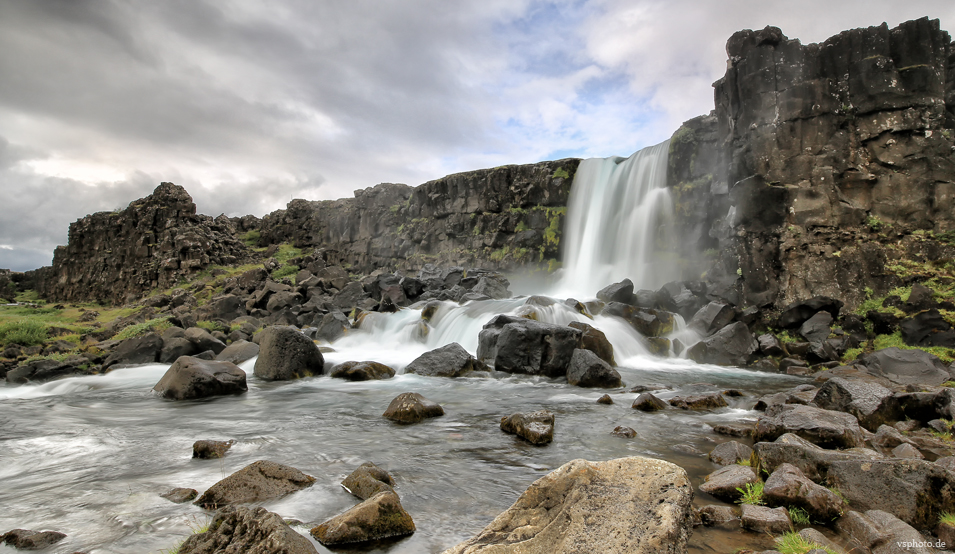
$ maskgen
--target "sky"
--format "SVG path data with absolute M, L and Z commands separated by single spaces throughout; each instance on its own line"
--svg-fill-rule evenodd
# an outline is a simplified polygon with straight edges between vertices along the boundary
M 92 212 L 119 210 L 167 180 L 186 187 L 202 214 L 261 215 L 283 208 L 293 197 L 314 200 L 350 197 L 354 191 L 387 181 L 415 185 L 459 171 L 569 157 L 625 155 L 668 138 L 684 121 L 713 109 L 712 85 L 726 70 L 725 42 L 734 31 L 775 25 L 804 43 L 820 42 L 842 30 L 927 17 L 940 19 L 942 28 L 955 33 L 955 1 L 940 1 L 612 0 L 379 0 L 375 1 L 247 0 L 0 0 L 0 267 L 21 271 L 50 264 L 54 247 L 67 242 L 68 224 Z

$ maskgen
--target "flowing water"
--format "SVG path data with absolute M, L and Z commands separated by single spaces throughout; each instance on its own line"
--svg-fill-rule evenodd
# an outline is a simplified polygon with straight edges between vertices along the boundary
M 695 486 L 713 467 L 702 454 L 727 438 L 714 434 L 709 424 L 755 418 L 754 396 L 794 386 L 800 379 L 649 356 L 643 339 L 620 319 L 581 314 L 562 304 L 528 306 L 524 297 L 459 305 L 445 302 L 426 324 L 419 309 L 404 309 L 395 314 L 368 314 L 361 326 L 333 344 L 325 366 L 349 360 L 377 360 L 398 369 L 397 377 L 384 381 L 348 382 L 323 376 L 288 382 L 264 382 L 252 375 L 253 359 L 240 365 L 248 374 L 249 391 L 242 395 L 176 402 L 163 400 L 149 392 L 168 367 L 156 364 L 115 370 L 106 375 L 68 378 L 44 384 L 0 385 L 0 523 L 0 532 L 12 528 L 55 529 L 69 536 L 50 552 L 108 553 L 157 552 L 171 548 L 210 518 L 208 513 L 190 504 L 174 504 L 158 496 L 173 487 L 205 488 L 256 460 L 267 459 L 293 466 L 317 478 L 313 486 L 263 506 L 299 523 L 293 527 L 306 535 L 309 527 L 354 506 L 357 502 L 338 483 L 362 462 L 373 461 L 393 473 L 403 505 L 414 518 L 418 531 L 406 539 L 374 545 L 370 551 L 409 554 L 439 552 L 473 535 L 511 504 L 536 479 L 574 458 L 601 460 L 636 455 L 667 459 L 687 468 Z M 612 391 L 613 405 L 595 403 L 605 391 L 574 387 L 558 380 L 531 376 L 438 378 L 402 374 L 404 366 L 425 351 L 456 341 L 474 354 L 481 327 L 497 313 L 525 314 L 530 310 L 539 320 L 562 324 L 582 320 L 603 330 L 614 345 L 619 371 L 628 388 Z M 654 213 L 667 203 L 655 185 L 632 181 L 634 173 L 656 180 L 667 164 L 665 143 L 627 159 L 585 161 L 579 171 L 568 218 L 576 255 L 560 288 L 590 296 L 600 287 L 629 275 L 640 287 L 668 279 L 666 269 L 648 270 L 645 257 L 652 248 L 636 245 L 658 224 L 633 221 L 633 213 Z M 699 413 L 672 410 L 647 415 L 630 407 L 637 393 L 626 391 L 636 385 L 660 384 L 667 387 L 655 393 L 665 399 L 694 388 L 687 385 L 703 382 L 747 392 L 724 409 Z M 556 413 L 555 440 L 546 447 L 535 447 L 499 430 L 502 415 L 544 408 Z M 380 417 L 392 398 L 411 390 L 443 405 L 446 416 L 403 427 Z M 191 444 L 198 439 L 237 440 L 223 460 L 192 460 Z M 597 182 L 587 204 L 577 187 L 590 173 L 627 180 L 641 192 Z M 613 211 L 617 225 L 594 230 L 579 210 L 609 210 L 634 201 L 632 208 Z M 727 548 L 717 532 L 691 538 L 692 552 L 721 552 Z M 635 439 L 615 438 L 608 433 L 619 424 L 638 431 Z M 682 326 L 676 332 L 686 344 L 694 339 Z M 615 237 L 614 228 L 634 236 Z M 606 244 L 598 253 L 589 245 Z

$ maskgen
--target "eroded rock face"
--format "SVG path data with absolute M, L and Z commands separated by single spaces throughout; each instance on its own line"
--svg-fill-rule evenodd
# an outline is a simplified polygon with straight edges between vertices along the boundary
M 317 554 L 317 551 L 307 539 L 290 528 L 279 515 L 262 508 L 228 506 L 218 510 L 206 532 L 190 536 L 177 551 L 181 554 L 205 554 L 228 553 L 266 554 Z
M 315 479 L 292 467 L 269 461 L 260 460 L 251 464 L 216 483 L 201 495 L 195 504 L 207 509 L 216 509 L 227 505 L 244 503 L 261 502 L 283 496 L 310 486 L 314 483 Z
M 475 537 L 448 550 L 443 554 L 567 554 L 583 552 L 598 552 L 605 554 L 684 553 L 689 529 L 692 488 L 683 469 L 664 461 L 633 457 L 599 462 L 573 460 L 532 484 L 509 509 L 501 514 Z
M 210 361 L 188 356 L 183 356 L 178 359 L 167 371 L 153 389 L 162 397 L 174 400 L 181 400 L 242 393 L 248 390 L 245 372 L 233 363 L 221 361 Z
M 416 529 L 412 517 L 404 510 L 397 495 L 392 491 L 381 491 L 360 504 L 310 530 L 312 536 L 321 543 L 328 546 L 353 543 L 358 543 L 412 534 Z

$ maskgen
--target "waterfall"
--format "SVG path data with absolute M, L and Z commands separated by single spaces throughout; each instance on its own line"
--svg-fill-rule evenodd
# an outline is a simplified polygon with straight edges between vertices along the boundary
M 672 259 L 661 252 L 660 245 L 669 242 L 668 224 L 672 222 L 673 207 L 666 183 L 669 141 L 643 149 L 626 158 L 617 157 L 588 159 L 581 163 L 574 178 L 563 235 L 564 250 L 563 254 L 564 268 L 559 287 L 562 293 L 592 296 L 606 285 L 630 278 L 637 288 L 655 289 L 679 277 L 679 271 Z

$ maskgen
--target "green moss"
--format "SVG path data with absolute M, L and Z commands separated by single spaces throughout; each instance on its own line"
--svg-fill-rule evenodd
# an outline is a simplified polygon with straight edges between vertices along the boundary
M 945 364 L 950 364 L 955 361 L 955 349 L 942 347 L 915 347 L 905 344 L 901 336 L 901 332 L 897 331 L 890 335 L 878 335 L 872 342 L 873 350 L 880 350 L 886 348 L 896 347 L 902 349 L 919 349 L 925 351 L 934 355 L 941 359 Z
M 569 173 L 563 168 L 559 168 L 553 173 L 552 178 L 557 179 L 559 178 L 564 179 L 569 179 L 570 177 Z
M 240 240 L 250 247 L 255 247 L 259 246 L 259 242 L 261 238 L 261 233 L 257 230 L 253 229 L 239 236 Z
M 160 333 L 173 325 L 168 321 L 169 316 L 158 317 L 139 324 L 133 325 L 125 328 L 112 337 L 113 340 L 124 340 L 144 335 L 153 332 Z
M 520 221 L 517 225 L 515 229 L 515 232 L 520 232 L 527 231 L 528 229 L 527 225 L 522 221 Z
M 872 232 L 878 232 L 882 229 L 885 224 L 881 219 L 876 216 L 869 216 L 866 221 L 867 225 Z
M 196 326 L 205 329 L 210 332 L 219 331 L 225 333 L 230 332 L 231 328 L 218 322 L 205 320 L 200 320 L 202 321 L 197 321 Z
M 490 254 L 489 258 L 493 261 L 500 262 L 507 258 L 510 251 L 510 247 L 506 245 L 502 248 L 494 251 Z

